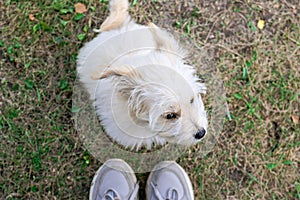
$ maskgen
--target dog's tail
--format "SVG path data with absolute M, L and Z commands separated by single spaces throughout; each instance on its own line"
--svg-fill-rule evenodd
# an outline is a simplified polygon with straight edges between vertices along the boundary
M 128 11 L 129 4 L 128 0 L 110 0 L 110 13 L 108 17 L 103 23 L 100 28 L 100 30 L 101 32 L 116 29 L 122 27 L 124 24 L 129 22 L 130 21 L 130 17 Z

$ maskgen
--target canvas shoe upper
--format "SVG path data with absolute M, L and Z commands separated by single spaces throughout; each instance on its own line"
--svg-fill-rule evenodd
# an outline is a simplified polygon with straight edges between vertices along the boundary
M 89 199 L 92 200 L 138 200 L 138 194 L 137 196 L 139 186 L 137 180 L 133 171 L 127 163 L 120 159 L 111 159 L 107 161 L 99 168 L 94 177 L 91 185 Z
M 146 195 L 148 200 L 194 200 L 194 197 L 192 185 L 188 176 L 182 167 L 181 167 L 176 163 L 172 161 L 165 161 L 156 165 L 150 174 L 147 182 L 146 191 Z

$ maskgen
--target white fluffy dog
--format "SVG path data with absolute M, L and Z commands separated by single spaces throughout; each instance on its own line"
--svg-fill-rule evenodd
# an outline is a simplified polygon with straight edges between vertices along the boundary
M 136 24 L 130 17 L 128 11 L 129 4 L 127 0 L 110 0 L 110 15 L 101 26 L 99 35 L 82 48 L 78 56 L 78 71 L 80 80 L 88 91 L 94 104 L 102 125 L 109 136 L 123 146 L 138 149 L 142 147 L 149 149 L 156 145 L 162 145 L 166 142 L 187 145 L 193 145 L 200 141 L 205 135 L 207 131 L 207 119 L 200 93 L 206 92 L 204 84 L 199 82 L 194 68 L 186 63 L 184 59 L 186 55 L 174 38 L 168 33 L 153 24 L 147 26 Z

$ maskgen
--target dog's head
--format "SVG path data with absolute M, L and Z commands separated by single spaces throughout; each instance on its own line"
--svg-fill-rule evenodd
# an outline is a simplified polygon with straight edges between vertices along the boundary
M 110 78 L 113 82 L 115 86 L 115 89 L 119 94 L 127 103 L 129 112 L 129 116 L 135 124 L 146 127 L 163 138 L 168 142 L 189 145 L 197 143 L 206 135 L 207 129 L 207 119 L 204 107 L 200 94 L 203 89 L 204 85 L 199 83 L 194 80 L 186 80 L 182 75 L 175 72 L 169 68 L 165 73 L 162 69 L 149 71 L 145 70 L 139 70 L 127 67 L 115 70 L 111 69 L 104 72 L 100 78 L 103 79 Z M 151 75 L 152 71 L 159 72 L 159 74 Z

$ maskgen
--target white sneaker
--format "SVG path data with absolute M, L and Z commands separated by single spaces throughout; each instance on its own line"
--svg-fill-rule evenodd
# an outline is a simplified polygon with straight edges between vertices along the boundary
M 92 200 L 137 200 L 139 196 L 137 195 L 139 186 L 135 175 L 133 171 L 129 165 L 124 161 L 120 159 L 111 159 L 107 161 L 99 168 L 94 177 L 91 185 L 89 199 Z
M 182 167 L 179 166 L 176 162 L 170 161 L 164 161 L 156 165 L 150 174 L 147 182 L 146 191 L 146 196 L 148 200 L 194 200 L 194 197 L 192 185 L 188 176 Z

